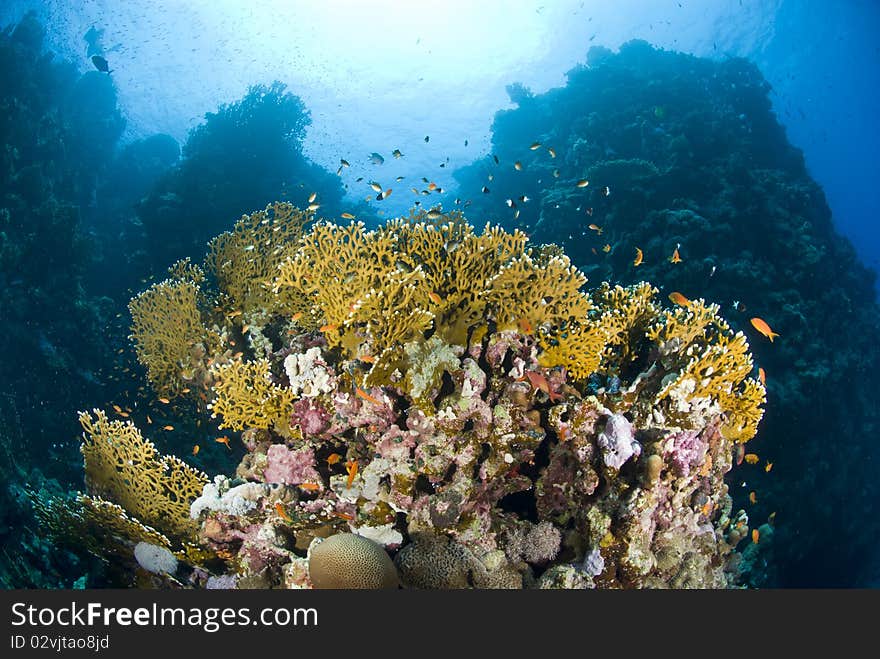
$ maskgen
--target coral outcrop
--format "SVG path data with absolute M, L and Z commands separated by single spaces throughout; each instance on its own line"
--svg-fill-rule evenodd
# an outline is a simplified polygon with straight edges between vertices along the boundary
M 747 515 L 734 512 L 724 479 L 739 445 L 751 438 L 763 413 L 764 385 L 749 376 L 753 366 L 745 336 L 732 332 L 713 306 L 697 300 L 690 311 L 664 310 L 650 284 L 585 289 L 586 277 L 561 253 L 529 246 L 525 235 L 488 226 L 480 234 L 457 212 L 432 223 L 423 210 L 370 231 L 357 222 L 343 226 L 319 222 L 305 229 L 299 212 L 274 213 L 274 222 L 289 241 L 260 240 L 270 209 L 242 218 L 231 234 L 255 259 L 231 259 L 222 277 L 213 251 L 216 294 L 195 276 L 182 284 L 200 290 L 187 298 L 188 317 L 203 322 L 202 335 L 241 332 L 241 307 L 249 308 L 249 349 L 233 354 L 218 342 L 201 386 L 221 424 L 239 432 L 247 451 L 234 480 L 219 476 L 213 482 L 171 458 L 159 458 L 131 425 L 83 416 L 88 491 L 119 504 L 134 520 L 171 534 L 169 540 L 138 536 L 135 540 L 176 549 L 175 556 L 194 567 L 192 585 L 235 574 L 238 586 L 299 587 L 403 584 L 408 587 L 725 587 L 737 583 L 738 542 L 747 536 Z M 151 326 L 164 332 L 157 305 L 144 311 L 136 336 L 146 346 Z M 181 358 L 162 361 L 170 370 L 162 380 L 179 381 L 191 364 Z M 259 265 L 261 286 L 244 295 L 239 283 L 254 278 L 254 263 L 275 263 L 275 274 Z M 132 490 L 133 468 L 150 491 Z M 127 468 L 130 451 L 147 452 Z

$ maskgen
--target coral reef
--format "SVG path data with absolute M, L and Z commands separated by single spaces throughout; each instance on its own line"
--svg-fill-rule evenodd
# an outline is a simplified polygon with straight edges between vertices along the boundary
M 777 565 L 759 571 L 767 586 L 851 586 L 867 582 L 858 567 L 872 562 L 880 532 L 878 481 L 870 466 L 880 460 L 875 436 L 880 417 L 874 394 L 880 384 L 880 315 L 874 289 L 876 274 L 857 261 L 852 245 L 835 231 L 823 192 L 807 172 L 801 152 L 790 144 L 771 106 L 770 88 L 754 64 L 738 58 L 707 59 L 659 49 L 635 40 L 615 51 L 591 47 L 585 62 L 569 71 L 565 86 L 535 95 L 521 85 L 510 86 L 514 108 L 497 112 L 493 126 L 491 154 L 455 172 L 470 214 L 528 232 L 533 240 L 558 243 L 589 278 L 631 285 L 647 279 L 666 296 L 676 291 L 687 303 L 661 313 L 651 337 L 672 347 L 721 329 L 715 321 L 721 310 L 696 298 L 717 302 L 733 332 L 741 331 L 751 339 L 757 375 L 734 337 L 727 338 L 724 358 L 716 348 L 695 347 L 687 371 L 663 393 L 665 407 L 687 400 L 692 407 L 706 391 L 698 374 L 722 364 L 750 376 L 739 390 L 723 394 L 724 382 L 705 383 L 732 410 L 720 431 L 736 441 L 754 433 L 755 410 L 763 396 L 755 376 L 766 378 L 768 409 L 757 445 L 748 447 L 761 461 L 744 465 L 731 495 L 757 519 L 766 521 L 775 511 L 778 524 L 772 538 Z M 781 335 L 771 344 L 749 323 L 757 315 Z M 761 495 L 754 505 L 747 498 L 753 489 Z M 635 264 L 636 247 L 644 259 Z
M 187 317 L 224 336 L 240 330 L 242 308 L 227 310 L 218 301 L 249 307 L 248 349 L 231 355 L 223 342 L 215 343 L 202 389 L 209 393 L 211 413 L 240 434 L 247 451 L 233 480 L 220 475 L 212 481 L 173 458 L 159 456 L 130 423 L 82 414 L 88 493 L 68 517 L 96 516 L 94 501 L 118 506 L 129 565 L 140 542 L 163 548 L 192 569 L 191 585 L 224 584 L 237 587 L 392 587 L 436 588 L 609 587 L 725 587 L 737 584 L 738 542 L 748 535 L 746 512 L 734 513 L 723 477 L 731 468 L 737 446 L 751 438 L 763 413 L 763 385 L 749 377 L 752 365 L 747 342 L 701 301 L 687 314 L 662 309 L 650 284 L 584 289 L 586 278 L 562 253 L 529 246 L 525 235 L 488 226 L 479 234 L 456 212 L 435 223 L 422 210 L 369 231 L 356 222 L 342 227 L 319 221 L 304 231 L 299 211 L 274 217 L 287 241 L 259 241 L 270 208 L 239 220 L 231 235 L 260 261 L 271 251 L 276 275 L 239 258 L 213 283 L 190 276 Z M 134 337 L 143 346 L 152 330 L 167 338 L 163 323 L 141 321 Z M 178 380 L 190 363 L 162 358 L 167 380 Z M 241 295 L 239 282 L 264 279 L 258 295 Z M 181 581 L 179 569 L 150 571 L 151 578 Z M 172 316 L 155 305 L 143 314 Z

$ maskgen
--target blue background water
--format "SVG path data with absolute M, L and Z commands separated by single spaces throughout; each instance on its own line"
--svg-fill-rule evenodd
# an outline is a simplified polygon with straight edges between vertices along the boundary
M 361 199 L 370 189 L 352 184 L 356 177 L 379 178 L 387 185 L 397 176 L 428 177 L 454 193 L 451 172 L 487 151 L 494 112 L 510 105 L 504 86 L 519 81 L 536 93 L 563 84 L 565 72 L 583 59 L 589 46 L 603 45 L 614 49 L 631 38 L 642 38 L 655 45 L 707 57 L 745 56 L 755 61 L 773 87 L 772 102 L 794 145 L 803 149 L 810 172 L 824 188 L 838 229 L 852 240 L 862 260 L 875 270 L 880 264 L 880 186 L 876 186 L 880 133 L 875 129 L 880 78 L 876 37 L 880 19 L 880 4 L 871 0 L 672 0 L 480 2 L 226 2 L 155 0 L 140 2 L 21 0 L 3 3 L 0 22 L 7 25 L 32 8 L 48 24 L 50 46 L 90 69 L 84 35 L 91 26 L 105 30 L 100 41 L 108 58 L 126 117 L 128 139 L 164 131 L 182 142 L 191 128 L 221 103 L 241 98 L 250 84 L 280 80 L 305 101 L 313 116 L 303 150 L 316 162 L 333 172 L 343 156 L 353 164 L 346 173 L 350 200 Z M 413 201 L 408 191 L 391 196 L 382 208 L 388 216 L 405 211 Z M 367 159 L 374 150 L 386 156 L 381 170 Z M 396 161 L 389 154 L 398 147 L 406 157 Z

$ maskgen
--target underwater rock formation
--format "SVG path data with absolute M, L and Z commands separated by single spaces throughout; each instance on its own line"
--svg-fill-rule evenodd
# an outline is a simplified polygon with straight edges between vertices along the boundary
M 493 127 L 492 155 L 456 172 L 463 198 L 471 199 L 469 213 L 528 231 L 534 240 L 558 243 L 588 277 L 630 284 L 647 279 L 667 294 L 706 298 L 722 304 L 728 322 L 748 335 L 768 387 L 768 412 L 753 450 L 760 461 L 746 462 L 736 475 L 735 501 L 759 520 L 774 518 L 773 563 L 756 571 L 752 586 L 853 585 L 867 583 L 856 567 L 868 565 L 880 537 L 880 487 L 872 466 L 880 462 L 880 446 L 875 440 L 880 411 L 874 394 L 880 387 L 880 314 L 874 292 L 875 274 L 859 263 L 849 242 L 836 233 L 823 192 L 807 173 L 801 152 L 790 144 L 771 107 L 770 88 L 754 65 L 737 57 L 716 61 L 658 49 L 634 40 L 615 53 L 600 47 L 590 48 L 586 63 L 569 71 L 566 86 L 537 95 L 515 86 L 511 98 L 519 107 L 497 113 Z M 753 316 L 766 320 L 780 336 L 771 344 L 749 324 Z M 479 191 L 484 184 L 492 188 L 489 196 Z
M 727 587 L 739 584 L 740 543 L 749 537 L 748 514 L 733 509 L 724 476 L 763 416 L 764 386 L 756 379 L 747 341 L 718 315 L 719 308 L 699 299 L 664 309 L 651 285 L 584 287 L 585 278 L 558 249 L 529 245 L 525 235 L 489 225 L 480 234 L 457 212 L 430 222 L 424 209 L 368 232 L 360 222 L 342 226 L 322 221 L 285 203 L 276 203 L 243 219 L 212 243 L 206 270 L 186 263 L 173 265 L 168 280 L 151 286 L 133 301 L 133 341 L 153 388 L 172 399 L 210 401 L 205 411 L 240 436 L 246 451 L 233 478 L 221 475 L 211 480 L 176 457 L 160 455 L 129 421 L 110 421 L 101 411 L 81 414 L 88 491 L 74 500 L 37 500 L 41 516 L 57 539 L 88 548 L 142 583 L 170 586 L 286 587 L 391 586 L 391 553 L 402 585 L 417 588 L 628 587 Z M 144 542 L 179 560 L 175 571 L 138 571 L 135 549 Z M 352 565 L 353 575 L 329 581 L 324 562 Z

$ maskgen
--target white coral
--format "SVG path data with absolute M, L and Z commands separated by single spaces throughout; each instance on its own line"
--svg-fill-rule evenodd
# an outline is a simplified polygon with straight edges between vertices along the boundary
M 304 353 L 289 354 L 284 361 L 284 368 L 290 382 L 291 388 L 295 394 L 307 397 L 314 397 L 324 393 L 330 393 L 335 387 L 332 375 L 321 357 L 321 351 L 319 347 L 311 347 Z

